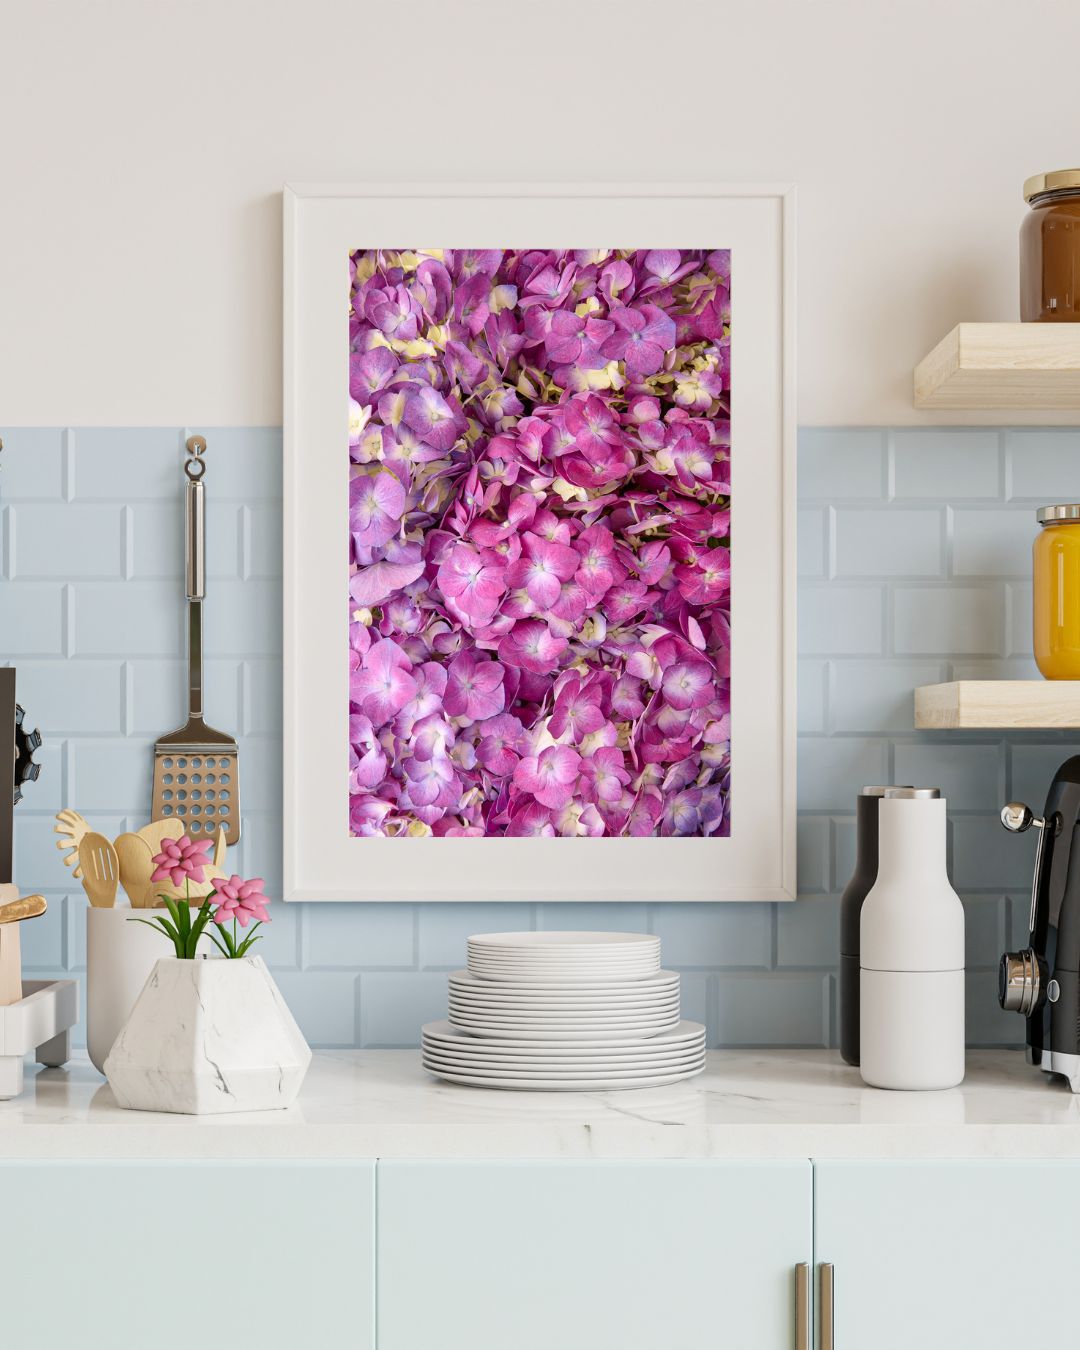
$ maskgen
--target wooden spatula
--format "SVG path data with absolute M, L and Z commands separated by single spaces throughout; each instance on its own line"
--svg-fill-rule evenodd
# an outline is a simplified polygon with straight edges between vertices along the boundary
M 79 857 L 83 885 L 91 904 L 96 907 L 110 907 L 114 906 L 119 874 L 119 867 L 117 855 L 112 843 L 100 833 L 89 832 L 83 836 L 79 846 Z

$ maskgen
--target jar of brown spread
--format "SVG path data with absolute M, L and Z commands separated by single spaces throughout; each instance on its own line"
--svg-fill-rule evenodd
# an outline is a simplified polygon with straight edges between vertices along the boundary
M 1020 299 L 1021 319 L 1026 322 L 1080 322 L 1080 169 L 1067 169 L 1037 175 L 1024 182 L 1024 196 L 1030 207 L 1020 229 Z

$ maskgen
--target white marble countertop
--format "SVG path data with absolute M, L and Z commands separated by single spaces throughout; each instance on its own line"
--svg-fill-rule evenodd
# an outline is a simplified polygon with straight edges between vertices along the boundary
M 29 1069 L 23 1096 L 0 1104 L 0 1160 L 135 1158 L 558 1158 L 993 1157 L 1080 1158 L 1080 1097 L 1027 1065 L 1019 1052 L 969 1052 L 967 1078 L 961 1088 L 938 1093 L 892 1093 L 867 1088 L 833 1051 L 713 1051 L 704 1075 L 671 1087 L 613 1093 L 557 1094 L 478 1090 L 438 1082 L 421 1069 L 419 1051 L 343 1051 L 317 1053 L 297 1105 L 285 1111 L 194 1118 L 118 1109 L 108 1086 L 84 1059 L 61 1070 Z

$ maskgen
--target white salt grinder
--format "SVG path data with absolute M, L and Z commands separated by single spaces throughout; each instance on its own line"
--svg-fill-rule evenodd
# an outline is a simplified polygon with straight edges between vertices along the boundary
M 954 1087 L 965 1078 L 964 913 L 961 901 L 951 885 L 946 871 L 946 802 L 935 788 L 892 788 L 879 803 L 879 847 L 877 880 L 863 904 L 860 927 L 860 1069 L 863 1080 L 873 1087 L 906 1090 L 933 1090 Z

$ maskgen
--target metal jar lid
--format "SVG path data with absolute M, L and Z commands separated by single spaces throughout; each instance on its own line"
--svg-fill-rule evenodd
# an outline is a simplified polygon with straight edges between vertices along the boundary
M 936 788 L 902 787 L 891 787 L 886 790 L 885 795 L 886 799 L 897 799 L 920 800 L 940 799 L 941 795 L 940 789 Z
M 1050 523 L 1071 522 L 1080 521 L 1080 504 L 1059 504 L 1055 505 L 1049 505 L 1038 508 L 1036 514 L 1038 523 L 1042 525 Z
M 1080 169 L 1065 169 L 1035 175 L 1024 181 L 1023 194 L 1025 201 L 1031 202 L 1034 197 L 1060 191 L 1080 191 Z
M 863 786 L 860 790 L 859 797 L 882 798 L 889 793 L 895 790 L 894 784 L 885 786 Z M 905 787 L 910 787 L 910 785 L 898 785 Z

